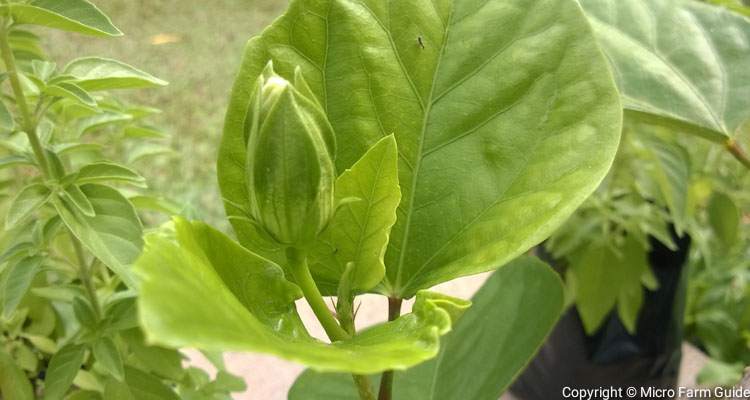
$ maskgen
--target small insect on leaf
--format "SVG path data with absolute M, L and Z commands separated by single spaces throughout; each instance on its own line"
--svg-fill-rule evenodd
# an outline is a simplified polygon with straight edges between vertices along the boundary
M 417 42 L 419 46 L 421 49 L 425 49 L 424 41 L 421 35 L 417 37 Z

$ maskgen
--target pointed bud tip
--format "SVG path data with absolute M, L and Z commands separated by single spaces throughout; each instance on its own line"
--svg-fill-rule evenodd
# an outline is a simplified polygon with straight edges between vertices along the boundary
M 273 75 L 265 82 L 264 87 L 269 88 L 284 88 L 290 85 L 289 81 L 277 75 Z

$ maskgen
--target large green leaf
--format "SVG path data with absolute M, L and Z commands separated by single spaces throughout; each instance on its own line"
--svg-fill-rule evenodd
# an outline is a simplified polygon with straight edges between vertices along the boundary
M 66 66 L 63 73 L 72 76 L 76 78 L 76 85 L 85 90 L 90 91 L 118 89 L 143 88 L 167 85 L 167 82 L 162 80 L 136 68 L 119 61 L 107 58 L 93 57 L 85 57 L 73 60 Z
M 111 20 L 94 5 L 86 0 L 33 0 L 25 4 L 13 3 L 9 5 L 0 6 L 0 9 L 9 9 L 16 23 L 38 25 L 96 36 L 121 36 L 122 32 L 113 25 Z
M 750 116 L 750 59 L 747 55 L 750 38 L 750 20 L 724 9 L 703 4 L 697 1 L 663 0 L 638 0 L 620 1 L 580 0 L 614 69 L 625 107 L 635 114 L 722 142 L 728 139 Z
M 92 206 L 95 216 L 86 216 L 74 205 L 63 199 L 55 199 L 54 204 L 61 218 L 70 230 L 91 253 L 116 273 L 129 287 L 134 287 L 135 281 L 130 266 L 140 254 L 143 243 L 142 238 L 142 227 L 137 215 L 131 203 L 116 190 L 106 186 L 97 184 L 86 184 L 79 187 Z
M 202 223 L 175 219 L 176 242 L 159 233 L 148 235 L 146 249 L 136 264 L 136 270 L 140 278 L 139 314 L 148 341 L 172 347 L 194 347 L 212 351 L 256 351 L 274 354 L 287 359 L 300 362 L 318 370 L 373 373 L 387 369 L 403 369 L 435 356 L 440 336 L 448 332 L 452 322 L 469 303 L 434 293 L 421 291 L 418 295 L 413 312 L 391 322 L 368 329 L 349 339 L 331 344 L 321 342 L 309 336 L 296 312 L 294 300 L 301 296 L 300 288 L 285 279 L 280 267 L 250 252 L 223 234 Z
M 338 140 L 337 169 L 346 170 L 383 136 L 394 133 L 399 149 L 399 181 L 403 196 L 385 257 L 386 275 L 382 292 L 395 297 L 410 297 L 420 289 L 464 275 L 495 269 L 544 239 L 594 190 L 610 166 L 618 143 L 621 124 L 621 107 L 612 77 L 578 4 L 572 0 L 520 0 L 489 2 L 483 0 L 407 1 L 341 0 L 294 0 L 281 18 L 248 43 L 227 114 L 218 167 L 220 185 L 230 216 L 241 216 L 233 206 L 248 201 L 245 183 L 245 116 L 254 81 L 270 58 L 278 72 L 290 80 L 297 65 L 325 108 Z M 254 233 L 250 224 L 234 218 L 233 225 L 242 244 L 251 245 Z
M 554 325 L 562 311 L 563 301 L 562 287 L 559 277 L 546 265 L 534 257 L 521 257 L 494 273 L 472 300 L 474 304 L 462 317 L 445 340 L 438 358 L 406 371 L 397 373 L 395 377 L 394 400 L 460 400 L 464 399 L 481 400 L 496 400 L 532 357 Z M 321 400 L 358 399 L 356 391 L 349 376 L 336 374 L 324 374 L 307 371 L 296 381 L 289 394 L 289 400 Z
M 352 291 L 366 291 L 380 283 L 386 273 L 383 260 L 391 228 L 396 220 L 396 211 L 400 198 L 397 170 L 398 155 L 394 137 L 391 135 L 379 141 L 350 169 L 343 172 L 336 181 L 336 202 L 344 202 L 337 211 L 333 220 L 323 234 L 318 247 L 318 262 L 312 264 L 312 273 L 321 286 L 327 287 L 331 293 L 335 293 L 339 281 L 345 270 L 347 263 L 352 262 L 354 266 L 349 275 Z

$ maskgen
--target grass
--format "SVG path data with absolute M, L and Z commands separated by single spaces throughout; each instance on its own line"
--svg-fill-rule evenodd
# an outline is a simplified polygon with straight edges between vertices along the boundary
M 197 216 L 216 223 L 223 220 L 223 211 L 216 181 L 215 162 L 229 93 L 246 41 L 274 19 L 286 6 L 285 0 L 100 0 L 95 2 L 125 34 L 124 37 L 103 39 L 46 30 L 43 34 L 45 47 L 58 65 L 63 65 L 73 58 L 91 55 L 108 57 L 124 61 L 170 82 L 167 87 L 136 91 L 124 95 L 129 100 L 162 109 L 163 113 L 154 122 L 169 132 L 176 156 L 150 165 L 139 165 L 138 169 L 146 174 L 156 189 L 166 193 L 174 200 L 189 207 Z

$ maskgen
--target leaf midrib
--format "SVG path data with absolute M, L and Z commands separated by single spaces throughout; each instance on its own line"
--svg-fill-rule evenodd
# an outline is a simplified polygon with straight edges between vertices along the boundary
M 443 58 L 448 41 L 454 10 L 454 3 L 451 1 L 451 8 L 445 23 L 445 28 L 441 47 L 437 59 L 430 88 L 430 92 L 427 98 L 427 105 L 423 107 L 424 113 L 417 152 L 417 158 L 414 167 L 411 185 L 409 203 L 407 209 L 405 227 L 400 249 L 399 260 L 397 265 L 396 280 L 393 286 L 394 295 L 401 295 L 402 288 L 401 283 L 403 272 L 403 265 L 406 253 L 405 249 L 409 241 L 409 237 L 411 228 L 411 222 L 416 194 L 416 190 L 423 154 L 424 142 L 427 124 L 433 104 L 432 100 L 435 90 L 437 78 L 439 74 Z M 392 43 L 391 31 L 386 30 L 387 34 Z M 421 100 L 419 93 L 415 91 L 416 96 Z M 403 70 L 404 74 L 408 76 L 407 70 Z M 394 47 L 394 52 L 398 53 L 398 50 Z
M 369 224 L 371 220 L 370 216 L 376 203 L 369 201 L 367 205 L 367 209 L 364 216 L 364 224 L 360 223 L 360 229 L 362 233 L 359 237 L 355 246 L 353 261 L 356 261 L 360 259 L 363 248 L 363 244 L 365 240 L 365 235 L 368 234 Z M 372 185 L 369 196 L 371 200 L 375 198 L 376 186 L 380 179 L 385 158 L 388 153 L 384 153 L 380 158 L 376 174 L 373 180 L 376 184 Z M 355 221 L 357 220 L 356 215 L 351 204 L 348 205 L 348 209 Z M 358 282 L 357 278 L 359 277 L 357 273 L 358 269 L 353 270 L 355 277 L 354 282 Z M 381 201 L 388 196 L 383 196 L 377 201 Z M 382 256 L 380 261 L 382 264 Z M 360 182 L 358 182 L 358 188 Z

